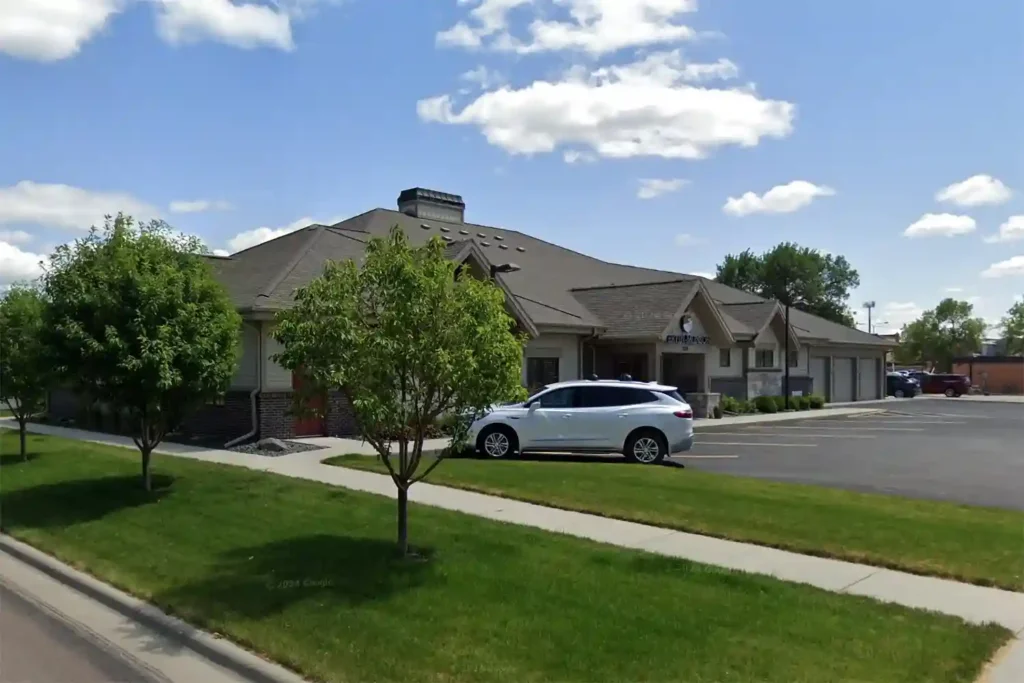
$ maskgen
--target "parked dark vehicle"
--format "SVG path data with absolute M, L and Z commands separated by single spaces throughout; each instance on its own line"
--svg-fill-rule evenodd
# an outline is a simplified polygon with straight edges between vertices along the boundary
M 918 381 L 902 374 L 893 372 L 887 374 L 886 382 L 887 388 L 887 395 L 902 398 L 906 397 L 911 398 L 921 393 L 921 387 Z
M 969 393 L 971 388 L 971 381 L 967 376 L 955 374 L 941 373 L 925 374 L 921 380 L 921 388 L 923 393 L 928 394 L 943 394 L 948 397 L 957 397 Z

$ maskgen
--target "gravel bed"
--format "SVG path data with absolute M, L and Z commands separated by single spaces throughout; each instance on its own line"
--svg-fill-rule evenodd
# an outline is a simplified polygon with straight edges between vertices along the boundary
M 317 450 L 321 450 L 325 447 L 301 442 L 282 440 L 288 450 L 283 451 L 264 449 L 259 447 L 257 443 L 252 443 L 241 445 L 228 449 L 233 452 L 243 453 L 263 456 L 268 457 L 277 457 L 297 453 Z

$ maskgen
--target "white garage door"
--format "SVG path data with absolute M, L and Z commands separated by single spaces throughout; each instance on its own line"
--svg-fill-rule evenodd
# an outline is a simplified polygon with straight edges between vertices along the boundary
M 810 373 L 812 380 L 812 392 L 825 398 L 828 398 L 827 371 L 828 357 L 812 357 L 810 363 Z
M 860 358 L 858 364 L 858 383 L 859 389 L 858 396 L 858 400 L 868 400 L 881 398 L 878 391 L 879 383 L 879 372 L 876 358 Z
M 854 400 L 854 359 L 849 357 L 836 357 L 834 360 L 834 367 L 833 390 L 832 402 L 849 402 Z

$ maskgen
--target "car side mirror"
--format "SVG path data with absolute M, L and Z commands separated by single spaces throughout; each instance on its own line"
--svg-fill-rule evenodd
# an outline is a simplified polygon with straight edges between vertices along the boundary
M 528 403 L 526 407 L 527 407 L 528 411 L 533 411 L 537 409 L 539 405 L 539 401 L 533 401 Z

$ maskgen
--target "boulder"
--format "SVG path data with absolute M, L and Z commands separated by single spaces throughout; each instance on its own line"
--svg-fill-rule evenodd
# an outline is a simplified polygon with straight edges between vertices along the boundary
M 256 443 L 258 449 L 274 452 L 285 452 L 289 450 L 289 448 L 287 444 L 280 440 L 275 438 L 265 438 Z

